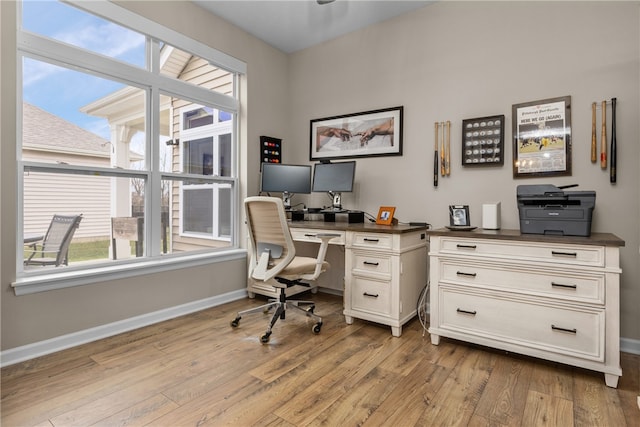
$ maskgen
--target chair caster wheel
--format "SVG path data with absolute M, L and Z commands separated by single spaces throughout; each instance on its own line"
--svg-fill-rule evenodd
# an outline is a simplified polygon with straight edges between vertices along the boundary
M 268 343 L 270 338 L 271 332 L 266 332 L 260 339 L 261 343 Z
M 312 313 L 314 313 L 315 307 L 315 305 L 313 305 L 309 307 L 306 311 Z
M 312 332 L 317 335 L 318 334 L 321 332 L 322 323 L 316 323 L 312 328 Z
M 237 317 L 237 318 L 231 321 L 230 324 L 233 328 L 238 327 L 240 319 L 241 319 L 241 317 Z

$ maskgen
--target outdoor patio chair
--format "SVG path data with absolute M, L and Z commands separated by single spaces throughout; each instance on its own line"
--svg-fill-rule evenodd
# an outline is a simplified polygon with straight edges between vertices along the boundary
M 60 266 L 61 264 L 68 265 L 68 249 L 76 229 L 77 229 L 82 218 L 82 214 L 69 216 L 55 214 L 52 219 L 51 222 L 42 242 L 35 242 L 29 245 L 31 252 L 23 263 L 26 265 L 34 265 L 45 266 L 49 265 Z

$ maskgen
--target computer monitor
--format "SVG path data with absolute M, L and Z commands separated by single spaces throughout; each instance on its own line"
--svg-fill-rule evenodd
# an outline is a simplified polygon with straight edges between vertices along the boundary
M 341 192 L 352 192 L 355 173 L 356 161 L 347 161 L 349 162 L 327 163 L 319 163 L 314 165 L 312 192 L 327 192 L 332 198 L 332 206 L 331 210 L 337 212 L 342 211 L 341 196 Z
M 311 193 L 311 165 L 295 165 L 275 163 L 262 163 L 261 186 L 261 191 L 269 193 L 272 192 L 278 192 L 282 193 L 283 202 L 286 209 L 291 209 L 291 197 L 295 194 L 307 194 Z

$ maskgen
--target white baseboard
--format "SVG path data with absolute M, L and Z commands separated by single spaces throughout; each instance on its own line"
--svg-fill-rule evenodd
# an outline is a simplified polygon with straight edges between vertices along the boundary
M 640 355 L 640 340 L 631 339 L 622 337 L 620 340 L 620 350 L 623 352 Z
M 94 341 L 112 336 L 163 321 L 209 308 L 247 297 L 246 288 L 224 294 L 137 316 L 127 319 L 76 332 L 15 348 L 6 350 L 0 353 L 0 367 L 3 367 Z

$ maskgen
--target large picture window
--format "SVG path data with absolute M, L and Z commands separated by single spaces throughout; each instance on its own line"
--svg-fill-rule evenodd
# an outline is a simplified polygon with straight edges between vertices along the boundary
M 208 251 L 215 253 L 237 247 L 238 152 L 237 148 L 238 76 L 245 71 L 243 63 L 105 1 L 36 2 L 24 1 L 19 9 L 18 52 L 22 85 L 18 148 L 21 178 L 20 187 L 18 277 L 36 277 L 43 274 L 81 271 L 125 261 L 130 264 L 141 257 L 146 261 L 168 256 L 178 258 Z M 52 246 L 50 229 L 54 215 L 82 215 L 70 238 L 64 264 L 29 263 L 29 257 L 48 257 L 59 246 Z

